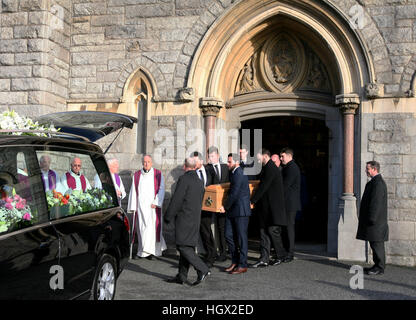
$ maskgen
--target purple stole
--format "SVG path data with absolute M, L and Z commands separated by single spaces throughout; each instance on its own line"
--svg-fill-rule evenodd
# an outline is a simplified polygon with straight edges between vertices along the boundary
M 55 190 L 56 188 L 56 179 L 57 181 L 56 175 L 53 170 L 48 170 L 48 184 L 49 190 Z M 46 186 L 44 182 L 43 177 L 42 176 L 42 181 L 44 184 L 45 189 L 46 191 Z
M 116 173 L 114 173 L 115 181 L 118 187 L 119 189 L 121 184 L 120 176 Z M 119 205 L 121 205 L 121 197 L 118 197 L 117 195 Z
M 120 176 L 116 173 L 114 173 L 115 180 L 118 187 L 120 188 L 121 181 L 120 180 Z
M 156 241 L 160 243 L 161 225 L 161 208 L 157 207 L 156 208 Z M 154 181 L 155 197 L 159 191 L 160 187 L 161 179 L 161 171 L 154 169 Z M 139 183 L 141 175 L 141 170 L 135 172 L 134 177 L 135 188 L 136 192 L 137 206 L 139 205 L 138 199 L 139 193 Z
M 56 175 L 54 171 L 50 170 L 48 172 L 48 182 L 49 190 L 55 190 L 56 188 Z
M 67 183 L 68 187 L 74 190 L 76 189 L 76 181 L 74 177 L 68 172 L 66 172 Z M 80 176 L 82 191 L 85 192 L 86 188 L 86 180 L 83 174 Z

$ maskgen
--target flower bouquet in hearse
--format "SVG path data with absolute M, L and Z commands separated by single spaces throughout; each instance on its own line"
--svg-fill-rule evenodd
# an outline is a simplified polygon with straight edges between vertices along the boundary
M 2 185 L 0 188 L 0 233 L 13 230 L 18 229 L 32 225 L 33 221 L 33 215 L 30 208 L 27 203 L 25 199 L 19 196 L 15 191 L 13 187 L 6 185 Z
M 64 194 L 55 190 L 51 190 L 46 193 L 47 200 L 51 219 L 58 219 L 63 217 L 86 212 L 90 212 L 111 207 L 113 204 L 113 199 L 104 189 L 94 188 L 85 191 L 68 189 Z

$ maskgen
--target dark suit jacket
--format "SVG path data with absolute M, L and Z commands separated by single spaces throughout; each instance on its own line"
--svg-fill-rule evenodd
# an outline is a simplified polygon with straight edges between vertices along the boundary
M 213 184 L 212 181 L 212 176 L 211 172 L 207 167 L 207 165 L 204 165 L 206 176 L 206 182 L 205 180 L 206 185 L 204 186 L 208 186 L 212 184 Z M 197 173 L 198 177 L 199 177 L 198 173 L 199 169 L 194 171 L 198 172 Z
M 261 211 L 259 215 L 259 223 L 261 228 L 271 225 L 287 225 L 287 220 L 284 200 L 283 187 L 283 181 L 281 173 L 273 162 L 270 159 L 263 168 L 260 178 L 260 183 L 258 188 L 250 201 L 255 204 L 260 201 L 261 205 Z
M 388 232 L 389 234 L 387 216 L 387 185 L 380 174 L 371 179 L 366 185 L 360 205 L 359 222 L 357 234 L 357 239 L 372 241 L 388 241 Z
M 251 215 L 250 202 L 250 193 L 248 179 L 243 173 L 243 171 L 239 166 L 235 171 L 230 173 L 230 187 L 225 205 L 224 206 L 225 210 L 228 217 L 245 217 Z
M 178 180 L 177 185 L 166 212 L 164 219 L 166 223 L 175 220 L 175 226 L 176 244 L 195 247 L 198 243 L 200 226 L 202 202 L 204 193 L 204 187 L 195 170 L 185 172 Z
M 207 172 L 210 172 L 212 179 L 212 184 L 220 184 L 225 183 L 230 181 L 229 178 L 229 170 L 227 164 L 220 164 L 221 168 L 221 179 L 219 180 L 215 170 L 212 164 L 209 164 L 206 166 Z
M 296 212 L 301 209 L 300 192 L 301 181 L 301 177 L 300 170 L 297 164 L 292 160 L 286 165 L 282 167 L 282 172 L 284 192 L 285 204 L 287 214 L 288 213 L 292 213 Z

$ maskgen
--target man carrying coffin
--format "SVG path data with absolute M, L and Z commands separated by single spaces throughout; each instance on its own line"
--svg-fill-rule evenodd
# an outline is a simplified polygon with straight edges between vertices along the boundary
M 195 252 L 195 248 L 198 243 L 200 227 L 202 202 L 204 194 L 204 185 L 196 173 L 196 162 L 194 157 L 190 157 L 185 160 L 184 167 L 185 173 L 179 179 L 164 218 L 166 223 L 175 223 L 175 240 L 177 248 L 180 254 L 178 273 L 175 277 L 167 280 L 167 282 L 180 284 L 187 283 L 187 279 L 189 267 L 193 266 L 197 272 L 197 279 L 192 285 L 197 285 L 203 282 L 210 274 L 209 268 Z
M 138 238 L 138 249 L 137 256 L 141 258 L 145 257 L 151 260 L 153 256 L 161 256 L 163 251 L 167 249 L 165 241 L 162 234 L 162 208 L 165 192 L 165 185 L 163 176 L 160 170 L 152 168 L 152 159 L 150 155 L 145 155 L 142 160 L 143 166 L 142 170 L 136 171 L 134 175 L 130 191 L 127 210 L 134 212 L 133 217 L 133 238 L 136 230 Z
M 61 185 L 65 191 L 69 189 L 76 190 L 81 190 L 84 192 L 89 189 L 91 189 L 91 186 L 88 180 L 85 176 L 81 174 L 82 162 L 80 158 L 75 157 L 71 162 L 71 167 L 70 171 L 66 172 L 61 178 Z
M 225 235 L 231 255 L 232 263 L 225 271 L 235 274 L 245 273 L 247 271 L 248 241 L 248 230 L 249 218 L 251 214 L 250 203 L 250 192 L 248 178 L 243 172 L 242 168 L 239 165 L 239 158 L 237 154 L 229 154 L 227 163 L 230 170 L 230 188 L 227 199 L 223 207 L 220 208 L 220 212 L 226 213 Z

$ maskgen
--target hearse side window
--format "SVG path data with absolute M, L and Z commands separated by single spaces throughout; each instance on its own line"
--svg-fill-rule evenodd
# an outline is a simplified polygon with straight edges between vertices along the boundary
M 93 159 L 89 154 L 84 154 L 76 152 L 54 151 L 36 151 L 41 171 L 42 179 L 46 194 L 50 217 L 52 220 L 74 215 L 90 212 L 117 206 L 114 188 L 111 181 L 104 158 Z M 100 183 L 98 186 L 97 182 L 97 178 Z M 104 166 L 99 163 L 103 162 Z
M 37 223 L 42 223 L 47 221 L 47 211 L 44 199 L 44 193 L 38 170 L 37 160 L 33 148 L 29 147 L 7 147 L 5 148 L 0 148 L 0 234 L 14 231 L 31 226 Z

